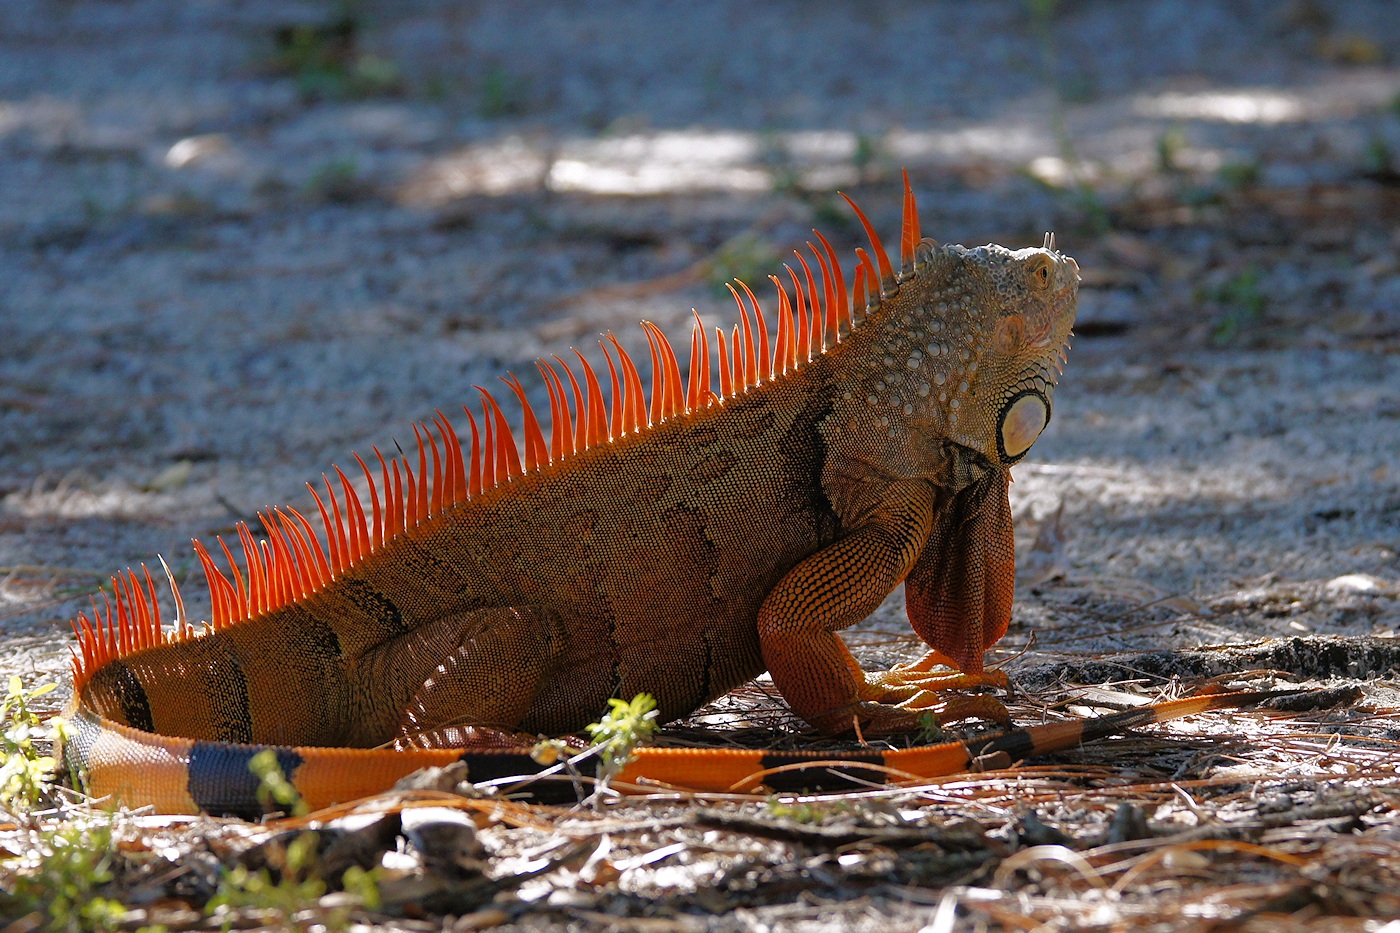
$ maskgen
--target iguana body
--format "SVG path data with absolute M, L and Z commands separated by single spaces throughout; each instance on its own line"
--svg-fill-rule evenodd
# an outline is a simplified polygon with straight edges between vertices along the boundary
M 486 392 L 465 453 L 444 417 L 419 430 L 419 455 L 367 468 L 369 508 L 340 472 L 318 497 L 326 545 L 293 509 L 262 515 L 266 541 L 241 528 L 243 570 L 229 553 L 231 580 L 197 544 L 212 589 L 213 631 L 194 637 L 181 613 L 174 631 L 161 630 L 153 586 L 130 574 L 115 581 L 115 605 L 80 618 L 70 761 L 87 774 L 92 790 L 167 809 L 221 806 L 208 787 L 245 784 L 246 745 L 293 746 L 300 768 L 320 769 L 322 800 L 361 792 L 371 761 L 389 760 L 396 776 L 442 745 L 510 743 L 512 733 L 568 734 L 597 718 L 609 698 L 651 692 L 665 721 L 685 715 L 766 670 L 796 713 L 826 732 L 908 730 L 925 708 L 950 716 L 1005 714 L 990 696 L 933 694 L 928 688 L 999 682 L 982 668 L 982 653 L 1006 631 L 1014 576 L 1008 472 L 1044 428 L 1075 310 L 1078 273 L 1074 261 L 1053 250 L 941 247 L 922 239 L 907 182 L 901 270 L 896 276 L 869 225 L 875 261 L 859 249 L 852 316 L 839 266 L 824 239 L 780 294 L 775 333 L 743 285 L 742 325 L 713 345 L 696 326 L 688 384 L 665 338 L 649 324 L 654 388 L 648 402 L 635 366 L 612 338 L 610 407 L 588 362 L 542 364 L 552 415 L 548 439 L 525 404 L 523 459 L 498 405 Z M 866 616 L 904 580 L 911 624 L 933 650 L 916 666 L 880 675 L 864 675 L 836 633 Z M 364 752 L 386 744 L 420 751 Z

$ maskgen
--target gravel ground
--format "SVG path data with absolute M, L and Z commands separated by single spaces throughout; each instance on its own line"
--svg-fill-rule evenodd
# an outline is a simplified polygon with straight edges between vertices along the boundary
M 185 575 L 197 568 L 187 546 L 270 503 L 304 504 L 300 484 L 355 449 L 403 441 L 411 423 L 511 369 L 542 397 L 529 360 L 615 328 L 638 344 L 642 317 L 682 334 L 691 307 L 718 323 L 731 315 L 715 286 L 736 271 L 757 282 L 817 223 L 846 251 L 860 241 L 832 191 L 850 190 L 890 237 L 898 226 L 898 169 L 909 167 L 929 234 L 946 241 L 1030 246 L 1049 228 L 1085 271 L 1079 331 L 1050 428 L 1012 487 L 1022 538 L 1022 595 L 1003 653 L 1012 671 L 1103 654 L 1301 634 L 1395 635 L 1400 617 L 1400 11 L 1391 0 L 1340 2 L 653 3 L 357 3 L 343 20 L 335 4 L 6 1 L 0 25 L 0 672 L 50 680 L 66 667 L 66 622 L 108 572 L 163 554 Z M 870 664 L 909 654 L 895 596 L 856 639 Z M 1394 671 L 1353 671 L 1383 692 Z

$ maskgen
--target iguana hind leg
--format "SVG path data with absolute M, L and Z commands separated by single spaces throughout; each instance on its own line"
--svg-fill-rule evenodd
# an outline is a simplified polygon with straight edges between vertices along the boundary
M 463 619 L 458 641 L 445 654 L 406 707 L 399 729 L 400 736 L 410 736 L 451 727 L 475 727 L 493 730 L 511 730 L 527 714 L 554 656 L 558 617 L 547 610 L 530 606 L 481 610 Z
M 978 716 L 1006 720 L 1005 709 L 991 697 L 940 694 L 887 674 L 865 674 L 836 632 L 866 617 L 903 578 L 918 559 L 934 526 L 935 497 L 930 485 L 917 480 L 892 484 L 881 497 L 882 503 L 859 528 L 803 561 L 786 575 L 764 600 L 757 621 L 764 660 L 776 685 L 797 714 L 824 731 L 840 732 L 858 723 L 864 731 L 889 732 L 916 728 L 925 710 L 948 720 Z M 986 680 L 975 676 L 946 686 L 981 685 Z
M 444 617 L 412 629 L 366 652 L 356 670 L 360 705 L 346 715 L 356 726 L 355 745 L 375 746 L 456 727 L 507 732 L 514 729 L 531 707 L 555 658 L 561 623 L 556 613 L 537 606 L 490 607 Z

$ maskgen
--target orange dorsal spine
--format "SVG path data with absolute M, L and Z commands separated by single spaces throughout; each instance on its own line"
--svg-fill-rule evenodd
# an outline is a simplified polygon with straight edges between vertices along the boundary
M 722 328 L 716 328 L 717 358 L 722 399 L 732 397 L 734 390 L 732 371 L 728 358 L 727 345 L 724 333 Z
M 875 267 L 866 251 L 857 247 L 855 251 L 859 261 L 857 269 L 857 284 L 854 290 L 862 295 L 859 307 L 863 309 L 863 318 L 868 317 L 879 304 L 881 293 L 881 288 Z
M 765 319 L 758 301 L 755 295 L 746 283 L 739 281 L 739 285 L 743 290 L 754 311 L 758 336 L 756 377 L 758 381 L 766 381 L 772 378 L 773 374 L 772 359 L 769 352 L 769 335 Z
M 795 303 L 794 314 L 797 329 L 796 338 L 799 360 L 803 362 L 811 361 L 811 354 L 810 322 L 807 316 L 805 294 L 799 281 L 791 266 L 785 263 L 784 268 L 793 284 L 794 295 L 793 302 Z M 779 291 L 785 291 L 779 283 Z
M 849 197 L 842 193 L 841 195 L 852 208 L 868 237 L 878 262 L 878 277 L 876 281 L 882 294 L 892 294 L 896 285 L 896 280 L 886 252 L 872 224 L 863 212 Z
M 901 278 L 909 275 L 914 271 L 916 249 L 921 239 L 921 234 L 916 204 L 907 169 L 902 172 L 904 186 L 901 237 Z
M 829 301 L 824 307 L 822 303 L 822 294 L 817 290 L 811 266 L 800 252 L 794 250 L 794 255 L 803 270 L 806 284 L 806 290 L 810 311 L 810 321 L 808 331 L 812 357 L 818 356 L 826 350 L 826 334 L 830 329 L 827 315 L 835 312 Z M 801 298 L 802 287 L 796 280 L 794 284 Z
M 175 608 L 174 626 L 165 628 L 152 576 L 145 567 L 113 576 L 111 594 L 72 621 L 77 641 L 72 660 L 76 691 L 103 665 L 138 651 L 220 631 L 316 593 L 414 527 L 525 476 L 548 470 L 589 450 L 738 397 L 763 383 L 789 376 L 836 345 L 855 325 L 853 308 L 869 315 L 899 283 L 869 219 L 847 198 L 870 240 L 874 258 L 859 248 L 853 288 L 848 294 L 835 250 L 821 232 L 813 231 L 821 247 L 806 242 L 817 269 L 802 252 L 794 252 L 802 273 L 785 266 L 793 290 L 791 298 L 778 277 L 769 276 L 777 291 L 777 330 L 771 335 L 758 298 L 745 282 L 727 286 L 739 309 L 739 320 L 730 333 L 714 328 L 714 349 L 697 312 L 692 330 L 688 372 L 684 379 L 672 344 L 655 324 L 642 322 L 651 356 L 652 388 L 648 398 L 636 363 L 611 332 L 600 342 L 610 378 L 609 405 L 592 364 L 575 349 L 582 380 L 561 356 L 535 361 L 549 401 L 550 428 L 547 436 L 522 384 L 512 373 L 502 378 L 522 409 L 520 445 L 497 399 L 480 386 L 480 418 L 464 405 L 471 440 L 466 450 L 448 418 L 439 410 L 431 421 L 413 425 L 417 465 L 405 453 L 391 460 L 374 447 L 378 477 L 361 455 L 353 454 L 371 503 L 368 513 L 355 483 L 337 466 L 308 487 L 321 521 L 319 530 L 297 508 L 270 508 L 256 515 L 265 536 L 259 541 L 245 522 L 235 526 L 242 558 L 216 537 L 228 573 L 203 542 L 192 542 L 210 593 L 211 619 L 198 631 L 188 623 L 178 584 L 162 560 Z M 905 173 L 899 278 L 911 275 L 920 236 L 916 204 Z

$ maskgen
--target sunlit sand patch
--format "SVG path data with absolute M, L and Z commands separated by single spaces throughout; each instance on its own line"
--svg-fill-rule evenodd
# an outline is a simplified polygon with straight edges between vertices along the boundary
M 1294 495 L 1297 491 L 1268 470 L 1236 464 L 1227 469 L 1212 470 L 1204 462 L 1188 467 L 1163 463 L 1151 463 L 1086 461 L 1082 462 L 1034 462 L 1018 465 L 1013 471 L 1016 481 L 1012 488 L 1012 496 L 1027 501 L 1049 495 L 1058 497 L 1072 492 L 1076 499 L 1112 503 L 1116 506 L 1159 506 L 1176 502 L 1251 502 Z
M 1307 83 L 1297 83 L 1285 88 L 1262 85 L 1229 87 L 1195 91 L 1174 91 L 1139 95 L 1132 99 L 1132 109 L 1137 115 L 1175 120 L 1195 120 L 1236 124 L 1273 125 L 1349 118 L 1387 106 L 1394 95 L 1393 79 L 1381 70 L 1359 70 Z
M 1209 120 L 1233 123 L 1274 124 L 1299 121 L 1305 118 L 1307 112 L 1303 102 L 1294 95 L 1268 89 L 1259 88 L 1250 90 L 1216 91 L 1197 93 L 1182 93 L 1174 92 L 1137 98 L 1135 109 L 1141 114 L 1163 118 Z
M 861 152 L 873 150 L 901 165 L 913 167 L 988 159 L 1013 167 L 1052 145 L 1046 134 L 1025 125 L 988 124 L 942 131 L 892 131 L 872 140 L 850 131 L 804 131 L 781 133 L 695 129 L 639 133 L 601 138 L 534 140 L 517 137 L 465 148 L 431 161 L 403 186 L 399 196 L 405 203 L 429 205 L 472 195 L 496 196 L 542 189 L 596 195 L 655 195 L 706 192 L 759 192 L 792 182 L 818 191 L 859 182 Z

